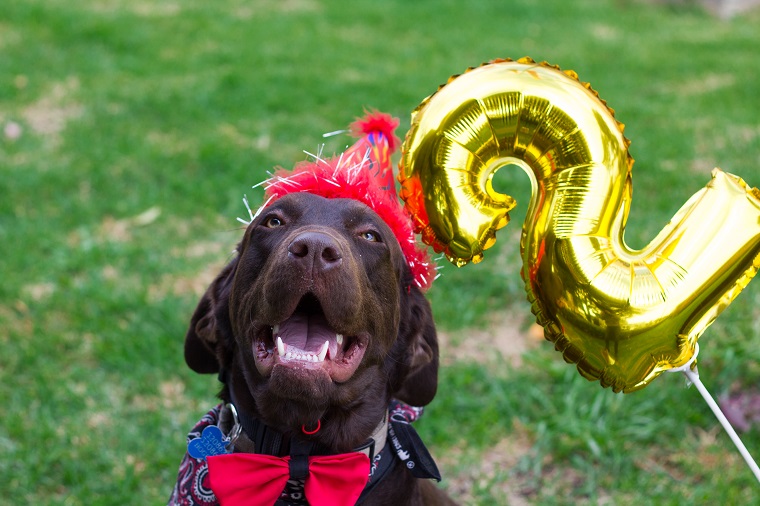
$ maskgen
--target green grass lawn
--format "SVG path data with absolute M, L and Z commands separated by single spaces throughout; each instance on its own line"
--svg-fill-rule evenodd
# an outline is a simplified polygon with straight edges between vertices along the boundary
M 760 186 L 760 11 L 721 21 L 686 2 L 528 0 L 463 2 L 458 1 L 178 0 L 4 0 L 0 15 L 0 395 L 5 410 L 0 420 L 0 502 L 11 504 L 162 504 L 169 496 L 184 449 L 186 431 L 215 403 L 216 377 L 195 375 L 183 363 L 184 329 L 204 287 L 229 258 L 242 230 L 235 217 L 247 215 L 241 197 L 260 203 L 261 191 L 250 189 L 277 165 L 289 167 L 325 141 L 325 152 L 341 151 L 352 140 L 344 136 L 323 140 L 321 134 L 344 127 L 369 107 L 401 117 L 401 135 L 408 129 L 410 111 L 450 76 L 492 58 L 529 56 L 575 70 L 614 108 L 632 142 L 634 196 L 626 238 L 633 248 L 646 245 L 689 197 L 706 184 L 715 165 Z M 760 487 L 694 388 L 687 389 L 681 376 L 667 373 L 639 392 L 621 396 L 585 380 L 549 344 L 531 338 L 530 316 L 519 275 L 518 237 L 530 190 L 528 178 L 505 175 L 503 181 L 522 204 L 483 263 L 459 269 L 447 264 L 429 294 L 446 345 L 439 394 L 418 427 L 445 473 L 443 486 L 466 504 L 751 504 L 760 502 Z M 757 394 L 760 377 L 760 282 L 755 281 L 701 338 L 700 377 L 715 396 Z M 526 342 L 525 351 L 508 358 L 490 352 L 491 338 L 507 331 Z M 760 460 L 760 431 L 758 425 L 741 435 L 750 452 Z

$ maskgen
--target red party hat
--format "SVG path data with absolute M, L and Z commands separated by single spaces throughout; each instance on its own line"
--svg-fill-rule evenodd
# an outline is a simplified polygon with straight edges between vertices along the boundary
M 350 198 L 361 202 L 371 208 L 385 221 L 396 237 L 413 275 L 416 284 L 423 289 L 429 288 L 435 276 L 435 267 L 425 248 L 417 243 L 410 216 L 399 202 L 396 192 L 391 160 L 391 155 L 401 143 L 393 133 L 400 122 L 386 113 L 372 112 L 351 124 L 350 131 L 359 139 L 339 156 L 326 159 L 316 156 L 316 160 L 298 163 L 292 171 L 278 170 L 266 184 L 265 207 L 288 193 L 307 192 L 327 198 Z

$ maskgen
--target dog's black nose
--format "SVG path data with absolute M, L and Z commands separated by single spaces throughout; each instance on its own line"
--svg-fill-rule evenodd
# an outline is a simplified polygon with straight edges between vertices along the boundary
M 327 234 L 320 232 L 311 231 L 302 233 L 295 237 L 288 247 L 288 255 L 290 259 L 300 264 L 309 272 L 314 271 L 318 272 L 325 271 L 339 266 L 342 262 L 342 253 L 340 247 L 334 238 Z

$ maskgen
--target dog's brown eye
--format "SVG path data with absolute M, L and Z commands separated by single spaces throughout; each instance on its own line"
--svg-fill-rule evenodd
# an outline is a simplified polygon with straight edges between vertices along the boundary
M 362 238 L 370 242 L 379 242 L 379 235 L 376 233 L 372 231 L 367 231 L 360 234 Z
M 272 217 L 269 217 L 265 220 L 264 225 L 268 228 L 275 228 L 279 227 L 283 225 L 283 221 L 279 218 L 275 216 L 270 216 Z

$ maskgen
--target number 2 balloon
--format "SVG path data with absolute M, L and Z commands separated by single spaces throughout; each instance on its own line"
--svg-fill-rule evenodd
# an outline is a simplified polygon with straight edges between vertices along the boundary
M 459 266 L 483 259 L 483 251 L 494 244 L 496 230 L 506 225 L 515 200 L 493 190 L 493 173 L 507 165 L 520 165 L 532 180 L 532 195 L 521 236 L 522 275 L 532 309 L 546 337 L 583 376 L 615 391 L 629 392 L 645 387 L 663 371 L 684 366 L 694 357 L 699 336 L 744 288 L 760 267 L 760 192 L 735 176 L 715 168 L 707 186 L 691 197 L 649 245 L 639 251 L 630 249 L 622 239 L 632 196 L 631 170 L 633 163 L 621 123 L 587 83 L 580 82 L 575 73 L 525 58 L 516 61 L 496 60 L 451 78 L 413 112 L 411 128 L 404 142 L 400 171 L 401 195 L 423 239 Z

